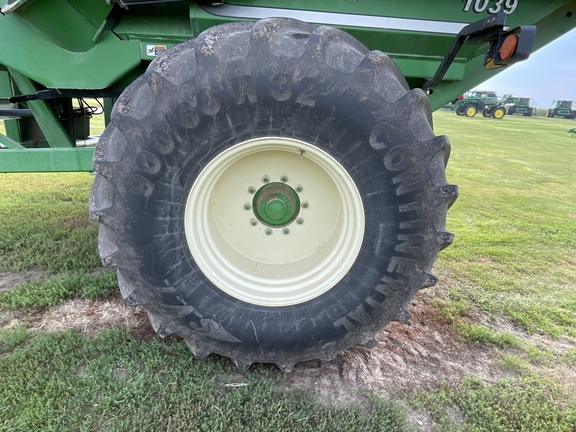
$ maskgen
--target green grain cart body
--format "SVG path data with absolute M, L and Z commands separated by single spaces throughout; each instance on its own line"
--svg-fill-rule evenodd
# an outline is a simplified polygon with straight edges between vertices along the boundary
M 274 363 L 287 372 L 299 361 L 316 358 L 334 362 L 338 352 L 356 344 L 374 346 L 376 332 L 393 320 L 408 320 L 407 304 L 420 289 L 437 283 L 431 267 L 439 251 L 450 244 L 454 236 L 445 229 L 446 212 L 459 192 L 444 176 L 451 146 L 447 137 L 433 135 L 432 112 L 576 27 L 576 1 L 500 0 L 405 1 L 263 0 L 190 1 L 121 0 L 0 0 L 0 112 L 6 132 L 0 135 L 0 172 L 96 171 L 89 206 L 92 219 L 100 224 L 98 244 L 103 264 L 117 269 L 120 292 L 129 305 L 143 304 L 158 335 L 179 334 L 199 359 L 213 352 L 230 357 L 240 369 L 257 362 Z M 90 137 L 90 111 L 82 101 L 87 97 L 102 100 L 107 127 L 101 137 Z M 489 116 L 503 116 L 495 107 Z

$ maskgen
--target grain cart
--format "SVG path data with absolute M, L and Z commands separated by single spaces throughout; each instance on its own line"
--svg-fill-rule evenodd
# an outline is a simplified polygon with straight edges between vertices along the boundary
M 120 290 L 128 305 L 143 304 L 156 331 L 162 336 L 179 333 L 199 359 L 214 352 L 231 358 L 240 369 L 256 362 L 274 363 L 287 372 L 299 361 L 316 358 L 332 362 L 340 351 L 355 344 L 374 346 L 376 332 L 392 320 L 406 320 L 408 302 L 420 289 L 437 283 L 431 269 L 438 252 L 451 243 L 454 236 L 445 230 L 446 211 L 457 197 L 457 187 L 447 183 L 444 172 L 450 151 L 448 138 L 433 134 L 431 112 L 457 97 L 576 26 L 576 1 L 387 1 L 233 0 L 225 2 L 130 0 L 10 0 L 4 4 L 0 18 L 0 87 L 7 134 L 0 137 L 0 172 L 96 171 L 89 204 L 90 216 L 99 223 L 99 251 L 104 265 L 116 268 Z M 77 138 L 88 135 L 87 107 L 73 102 L 87 98 L 101 98 L 108 126 L 95 147 L 79 147 Z
M 533 114 L 534 108 L 530 106 L 531 102 L 531 98 L 519 97 L 514 97 L 510 95 L 506 95 L 501 103 L 509 105 L 508 107 L 507 114 L 510 115 L 517 114 L 521 114 L 524 116 L 532 116 Z
M 549 117 L 562 116 L 565 118 L 572 119 L 576 118 L 576 110 L 572 110 L 573 101 L 563 100 L 554 100 L 552 106 L 548 111 L 546 116 Z

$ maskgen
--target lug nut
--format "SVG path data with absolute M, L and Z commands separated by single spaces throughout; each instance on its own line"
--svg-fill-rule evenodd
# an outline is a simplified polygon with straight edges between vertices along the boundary
M 268 175 L 264 175 L 262 178 L 262 180 L 264 183 L 268 183 L 270 181 L 270 177 Z
M 296 219 L 296 222 L 298 225 L 302 225 L 304 223 L 304 219 L 300 217 Z
M 309 203 L 307 201 L 303 201 L 301 205 L 303 209 L 307 209 L 309 207 Z
M 247 209 L 247 211 L 251 209 L 251 207 L 250 203 L 245 203 L 243 207 L 246 211 Z
M 250 223 L 252 226 L 256 226 L 258 223 L 258 222 L 255 218 L 251 218 L 253 219 L 250 219 Z
M 282 183 L 286 183 L 288 180 L 289 179 L 287 175 L 282 175 L 280 178 L 280 179 Z
M 300 193 L 301 192 L 303 191 L 303 186 L 301 185 L 297 185 L 295 188 L 296 192 Z
M 265 234 L 269 236 L 273 233 L 272 229 L 268 228 L 265 230 Z
M 250 194 L 254 194 L 256 191 L 255 187 L 254 186 L 250 186 L 248 189 L 248 191 Z
M 287 228 L 285 228 L 282 230 L 283 234 L 288 235 L 290 232 L 291 231 Z

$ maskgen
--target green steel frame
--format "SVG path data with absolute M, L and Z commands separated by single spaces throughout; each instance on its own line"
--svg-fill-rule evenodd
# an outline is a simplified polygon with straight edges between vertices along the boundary
M 4 5 L 0 19 L 0 108 L 8 106 L 8 97 L 19 94 L 33 94 L 42 89 L 83 90 L 123 89 L 141 74 L 158 53 L 215 25 L 233 21 L 254 20 L 268 16 L 287 16 L 318 24 L 326 24 L 346 30 L 369 48 L 383 51 L 396 61 L 412 88 L 421 87 L 426 79 L 433 77 L 458 32 L 466 25 L 498 12 L 507 13 L 506 25 L 512 28 L 522 25 L 536 25 L 537 33 L 533 49 L 538 49 L 576 27 L 576 0 L 479 0 L 445 1 L 439 0 L 335 2 L 331 0 L 292 0 L 279 3 L 274 0 L 228 0 L 223 6 L 205 6 L 194 1 L 153 2 L 143 5 L 134 4 L 126 8 L 100 0 L 0 0 Z M 6 133 L 0 135 L 0 172 L 69 171 L 90 171 L 93 149 L 76 147 L 74 137 L 63 125 L 61 119 L 50 104 L 43 100 L 33 100 L 16 108 L 29 108 L 44 138 L 41 142 L 30 142 L 23 139 L 24 118 L 11 118 L 4 121 Z M 428 92 L 433 109 L 439 108 L 497 73 L 502 69 L 485 70 L 484 61 L 489 45 L 485 42 L 464 45 L 458 52 L 440 83 Z M 110 103 L 106 103 L 106 112 L 109 119 Z

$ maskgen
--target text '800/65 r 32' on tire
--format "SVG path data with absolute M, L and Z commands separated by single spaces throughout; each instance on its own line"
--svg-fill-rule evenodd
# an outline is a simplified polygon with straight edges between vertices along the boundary
M 370 51 L 348 34 L 335 29 L 279 18 L 217 26 L 169 50 L 152 63 L 145 74 L 128 87 L 115 105 L 111 121 L 95 151 L 94 165 L 97 175 L 91 194 L 91 215 L 100 223 L 99 248 L 103 263 L 117 268 L 121 292 L 128 304 L 143 304 L 156 331 L 162 336 L 175 333 L 183 337 L 197 358 L 213 353 L 230 357 L 238 367 L 246 368 L 254 362 L 275 363 L 288 372 L 296 362 L 311 359 L 334 360 L 338 352 L 355 344 L 373 345 L 375 333 L 390 321 L 408 319 L 407 304 L 420 288 L 434 285 L 436 278 L 429 272 L 439 250 L 451 243 L 453 236 L 445 231 L 446 210 L 456 198 L 457 188 L 446 183 L 444 171 L 450 148 L 447 138 L 434 136 L 429 102 L 421 90 L 410 90 L 395 64 L 379 51 Z

